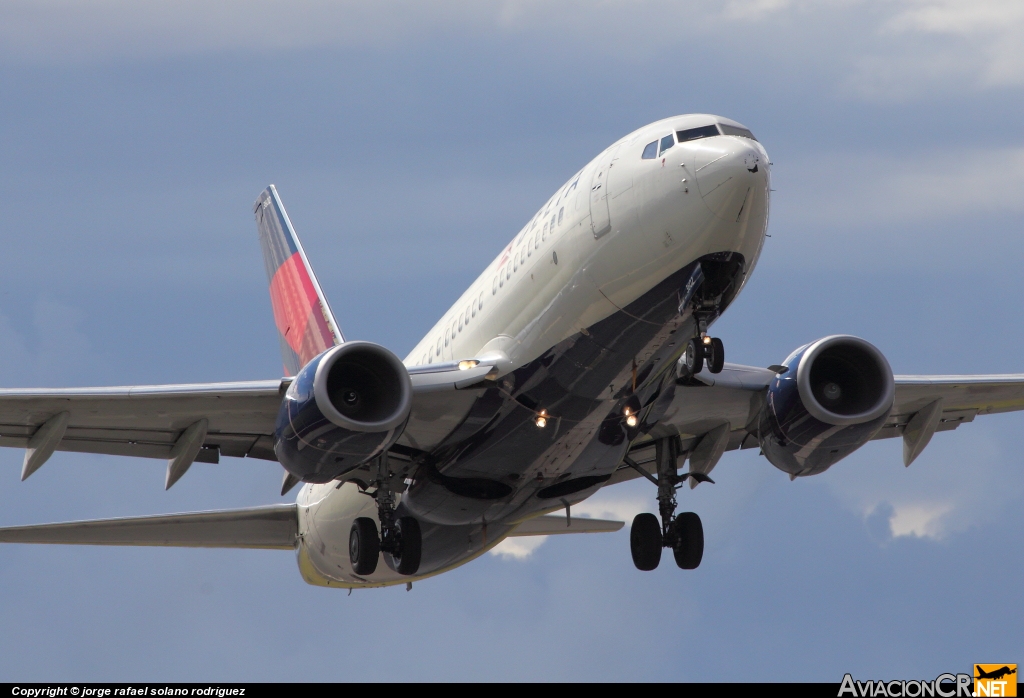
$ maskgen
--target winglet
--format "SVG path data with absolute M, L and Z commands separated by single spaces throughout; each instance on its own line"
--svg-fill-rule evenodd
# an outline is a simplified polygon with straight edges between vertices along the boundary
M 275 323 L 279 333 L 285 372 L 289 375 L 296 375 L 301 368 L 313 358 L 332 346 L 345 341 L 301 245 L 274 185 L 270 185 L 256 200 L 254 209 L 268 280 Z

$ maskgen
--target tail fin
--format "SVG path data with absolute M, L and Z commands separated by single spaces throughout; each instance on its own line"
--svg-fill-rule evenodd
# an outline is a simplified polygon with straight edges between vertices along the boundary
M 330 347 L 345 341 L 292 226 L 274 185 L 270 185 L 256 200 L 254 210 L 267 273 L 274 318 L 279 334 L 285 371 L 287 375 L 295 375 L 310 360 Z

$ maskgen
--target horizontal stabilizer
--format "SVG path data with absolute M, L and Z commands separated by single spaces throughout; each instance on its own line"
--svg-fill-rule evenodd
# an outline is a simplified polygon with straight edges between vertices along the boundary
M 278 549 L 293 549 L 298 535 L 297 510 L 295 504 L 266 506 L 243 509 L 96 520 L 0 528 L 0 543 L 19 543 L 142 546 Z
M 575 517 L 568 519 L 563 515 L 545 515 L 526 520 L 510 533 L 511 537 L 563 534 L 570 533 L 593 533 L 614 532 L 619 530 L 624 526 L 624 522 L 620 521 Z

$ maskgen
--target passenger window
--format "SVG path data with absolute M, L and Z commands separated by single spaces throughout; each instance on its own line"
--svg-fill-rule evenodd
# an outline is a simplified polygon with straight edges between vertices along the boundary
M 478 300 L 478 306 L 481 311 L 482 311 L 484 293 L 481 290 Z
M 451 335 L 451 328 L 449 327 L 445 329 L 444 342 L 444 346 L 449 346 Z
M 661 139 L 660 144 L 660 151 L 659 155 L 662 155 L 675 144 L 673 135 L 669 134 Z
M 492 287 L 492 295 L 496 295 L 498 288 L 498 278 L 497 276 L 493 278 Z
M 463 328 L 463 316 L 464 315 L 460 314 L 458 324 L 458 331 L 461 332 Z
M 642 159 L 653 159 L 657 157 L 658 142 L 657 140 L 650 143 L 645 147 L 642 155 Z
M 499 273 L 499 287 L 503 287 L 505 279 L 504 274 Z
M 440 356 L 442 345 L 442 338 L 443 337 L 439 336 L 436 347 L 436 355 Z
M 534 239 L 534 249 L 539 249 L 540 243 L 540 235 L 536 235 Z
M 545 223 L 542 230 L 542 239 L 546 240 L 546 236 L 548 231 L 548 224 L 546 221 Z
M 519 262 L 519 255 L 517 252 L 513 260 L 513 271 L 517 271 L 518 270 Z
M 553 231 L 555 227 L 556 223 L 556 215 L 552 213 L 551 222 L 551 230 Z
M 564 212 L 564 207 L 563 207 L 559 209 L 558 218 L 558 224 L 560 225 L 562 221 Z
M 506 271 L 505 276 L 506 280 L 510 280 L 512 273 L 512 265 L 507 263 L 506 267 Z
M 471 306 L 467 306 L 466 311 L 465 309 L 466 324 L 468 327 L 468 325 L 470 318 L 470 312 Z
M 532 256 L 532 252 L 534 248 L 534 237 L 533 239 L 532 237 L 527 246 L 527 254 L 528 256 Z
M 472 317 L 475 317 L 477 311 L 477 307 L 475 303 L 473 304 L 472 305 L 472 314 L 471 312 Z

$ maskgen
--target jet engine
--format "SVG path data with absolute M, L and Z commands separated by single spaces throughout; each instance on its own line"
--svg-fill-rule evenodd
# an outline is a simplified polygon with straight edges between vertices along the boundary
M 275 452 L 283 467 L 304 482 L 326 483 L 351 470 L 389 448 L 401 435 L 409 418 L 412 400 L 412 385 L 406 367 L 393 353 L 381 346 L 367 342 L 347 342 L 330 349 L 311 360 L 294 378 L 286 393 L 278 414 L 275 432 Z
M 818 474 L 857 449 L 873 437 L 887 418 L 894 404 L 895 388 L 892 371 L 886 359 L 878 349 L 863 339 L 844 334 L 820 339 L 793 352 L 777 370 L 777 375 L 768 388 L 765 405 L 759 419 L 759 438 L 762 452 L 773 465 L 794 477 Z

